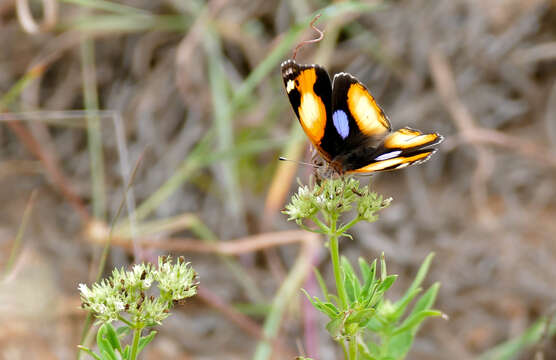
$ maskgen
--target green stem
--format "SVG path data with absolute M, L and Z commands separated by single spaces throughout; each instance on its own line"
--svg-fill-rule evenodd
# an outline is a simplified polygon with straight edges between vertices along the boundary
M 136 360 L 138 353 L 138 347 L 139 341 L 141 337 L 141 334 L 143 327 L 138 327 L 134 329 L 134 331 L 132 347 L 131 351 L 130 360 Z
M 330 221 L 330 234 L 329 245 L 330 251 L 333 267 L 333 271 L 337 290 L 341 309 L 344 310 L 347 308 L 348 301 L 347 296 L 342 279 L 342 276 L 340 264 L 339 253 L 338 234 L 336 230 L 337 216 L 332 215 Z
M 313 222 L 321 229 L 321 231 L 327 234 L 330 232 L 330 228 L 326 226 L 323 222 L 321 222 L 317 215 L 314 215 L 310 217 Z
M 381 341 L 380 349 L 380 353 L 382 357 L 386 357 L 389 351 L 389 344 L 391 337 L 389 329 L 388 331 L 386 331 L 382 334 L 380 335 Z
M 358 351 L 357 345 L 357 341 L 356 336 L 352 336 L 348 338 L 349 348 L 349 359 L 352 360 L 357 360 L 357 349 Z
M 310 228 L 302 223 L 298 223 L 298 226 L 304 230 L 315 233 L 325 235 L 329 234 L 328 233 L 328 231 L 318 230 Z
M 118 315 L 118 320 L 122 321 L 123 322 L 131 328 L 133 327 L 133 324 L 129 321 L 120 315 Z
M 345 340 L 339 340 L 338 342 L 341 346 L 343 351 L 344 357 L 344 359 L 349 360 L 349 356 L 348 351 L 346 348 L 344 341 Z
M 348 223 L 341 227 L 337 232 L 340 236 L 341 235 L 344 233 L 362 219 L 358 216 L 357 216 Z

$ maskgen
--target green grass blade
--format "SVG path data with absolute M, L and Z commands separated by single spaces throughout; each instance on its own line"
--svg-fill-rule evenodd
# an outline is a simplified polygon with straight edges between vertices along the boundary
M 549 337 L 552 337 L 556 332 L 556 324 L 553 320 L 551 321 L 547 318 L 541 318 L 526 330 L 522 335 L 496 346 L 482 354 L 476 359 L 481 360 L 508 360 L 516 358 L 518 354 L 525 349 L 535 345 L 541 340 L 545 334 Z M 547 321 L 550 321 L 550 326 L 547 330 Z
M 117 15 L 110 14 L 106 15 L 89 15 L 79 16 L 67 22 L 59 24 L 56 29 L 61 31 L 68 30 L 78 30 L 84 32 L 101 33 L 105 34 L 120 33 L 131 33 L 147 31 L 172 31 L 184 33 L 190 28 L 192 21 L 192 17 L 181 15 L 139 15 L 135 14 L 129 15 Z
M 32 211 L 36 196 L 37 192 L 36 190 L 33 190 L 28 201 L 22 217 L 21 223 L 19 227 L 11 250 L 7 261 L 5 267 L 4 273 L 4 277 L 8 275 L 13 267 L 15 260 L 18 256 L 22 241 L 25 229 L 26 229 L 28 221 Z
M 228 80 L 223 67 L 223 56 L 219 37 L 215 31 L 208 24 L 205 29 L 204 45 L 208 56 L 209 81 L 211 90 L 214 120 L 213 125 L 216 131 L 217 145 L 218 150 L 223 151 L 228 151 L 234 148 L 234 143 L 233 120 L 231 116 L 229 97 L 227 93 L 227 86 Z M 241 187 L 239 182 L 237 170 L 237 162 L 233 158 L 228 161 L 222 161 L 220 164 L 220 175 L 224 188 L 224 192 L 227 198 L 225 203 L 238 222 L 243 213 L 243 206 L 241 202 L 240 191 Z
M 42 74 L 45 68 L 39 66 L 32 69 L 25 74 L 4 94 L 0 98 L 0 112 L 5 112 L 8 108 L 11 103 L 16 100 L 16 99 L 30 83 Z
M 255 350 L 253 360 L 266 360 L 270 358 L 272 347 L 270 341 L 277 335 L 286 308 L 292 299 L 297 293 L 311 265 L 309 260 L 314 249 L 315 244 L 304 244 L 302 249 L 299 254 L 293 267 L 290 271 L 277 292 L 272 303 L 272 309 L 265 320 L 263 332 L 265 340 L 259 342 Z
M 104 0 L 60 0 L 63 2 L 93 9 L 106 11 L 116 13 L 127 15 L 132 14 L 149 14 L 149 12 L 145 10 L 117 3 Z
M 96 78 L 96 70 L 94 56 L 94 41 L 90 39 L 84 39 L 81 45 L 81 56 L 83 80 L 83 91 L 86 111 L 91 111 L 87 116 L 88 151 L 89 151 L 92 188 L 93 210 L 94 217 L 101 220 L 105 220 L 105 213 L 106 203 L 104 183 L 104 167 L 100 119 L 98 115 L 99 105 Z

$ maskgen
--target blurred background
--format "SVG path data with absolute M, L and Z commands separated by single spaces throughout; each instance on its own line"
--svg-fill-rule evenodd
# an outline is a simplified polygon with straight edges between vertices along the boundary
M 155 258 L 160 254 L 184 255 L 200 275 L 200 293 L 166 320 L 143 359 L 248 359 L 261 347 L 266 316 L 278 314 L 278 331 L 268 333 L 275 358 L 292 358 L 303 351 L 317 360 L 335 359 L 340 355 L 325 329 L 326 318 L 308 306 L 299 288 L 320 295 L 310 267 L 317 266 L 332 285 L 331 264 L 322 240 L 300 231 L 280 213 L 298 184 L 308 182 L 312 169 L 277 161 L 279 156 L 310 162 L 312 152 L 286 97 L 279 68 L 300 41 L 317 37 L 307 25 L 316 13 L 323 14 L 316 26 L 326 31 L 323 41 L 302 47 L 296 60 L 324 65 L 331 74 L 348 71 L 365 83 L 389 117 L 395 130 L 405 126 L 442 133 L 446 138 L 437 154 L 425 165 L 360 179 L 375 191 L 394 200 L 374 224 L 360 223 L 352 230 L 354 240 L 342 239 L 341 252 L 354 262 L 359 256 L 370 261 L 385 252 L 390 272 L 401 275 L 389 295 L 394 299 L 406 288 L 428 252 L 437 253 L 425 284 L 442 283 L 436 305 L 450 320 L 429 319 L 417 337 L 409 359 L 556 359 L 552 322 L 556 293 L 556 2 L 548 0 L 420 0 L 361 2 L 331 2 L 319 0 L 160 0 L 0 0 L 0 224 L 0 359 L 75 359 L 86 314 L 79 307 L 78 283 L 93 282 L 109 229 L 113 227 L 112 246 L 106 269 Z M 280 309 L 270 306 L 280 296 Z

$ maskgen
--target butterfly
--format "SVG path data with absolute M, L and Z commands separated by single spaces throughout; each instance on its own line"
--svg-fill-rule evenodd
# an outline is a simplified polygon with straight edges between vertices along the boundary
M 323 67 L 316 65 L 302 65 L 293 60 L 287 60 L 281 64 L 281 71 L 286 91 L 294 111 L 304 131 L 322 157 L 337 174 L 368 173 L 400 169 L 427 161 L 437 149 L 432 148 L 444 139 L 437 133 L 426 133 L 407 127 L 392 132 L 390 121 L 365 86 L 350 74 L 344 72 L 336 74 L 331 82 L 328 73 Z

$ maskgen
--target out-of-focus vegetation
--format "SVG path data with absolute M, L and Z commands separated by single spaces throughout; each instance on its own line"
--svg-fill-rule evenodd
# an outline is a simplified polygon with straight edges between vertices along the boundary
M 315 13 L 323 14 L 316 25 L 326 31 L 323 41 L 301 48 L 297 61 L 325 65 L 331 73 L 349 71 L 365 83 L 389 116 L 394 128 L 406 126 L 442 133 L 446 138 L 438 153 L 423 166 L 372 176 L 372 190 L 395 199 L 374 224 L 359 224 L 350 231 L 355 239 L 342 242 L 342 253 L 351 260 L 376 258 L 383 250 L 389 260 L 389 272 L 401 275 L 390 291 L 401 295 L 429 251 L 437 255 L 424 285 L 441 282 L 435 306 L 449 316 L 449 321 L 430 321 L 418 332 L 409 359 L 531 358 L 541 353 L 546 360 L 556 356 L 552 319 L 555 301 L 556 245 L 556 4 L 549 0 L 416 0 L 373 2 L 330 2 L 315 0 L 113 1 L 97 0 L 5 0 L 0 2 L 0 221 L 0 359 L 75 359 L 86 315 L 79 308 L 78 284 L 95 280 L 103 247 L 109 237 L 112 246 L 105 270 L 145 260 L 155 261 L 159 253 L 183 254 L 194 266 L 203 285 L 188 307 L 171 315 L 143 355 L 145 359 L 243 359 L 253 357 L 256 348 L 268 347 L 277 358 L 291 358 L 302 353 L 314 359 L 335 359 L 333 342 L 323 329 L 328 319 L 314 311 L 298 288 L 319 292 L 310 268 L 317 266 L 328 283 L 333 282 L 331 265 L 319 236 L 295 230 L 280 212 L 299 178 L 306 183 L 312 169 L 277 161 L 278 156 L 310 161 L 307 142 L 285 96 L 278 66 L 301 40 L 315 36 L 308 26 Z

